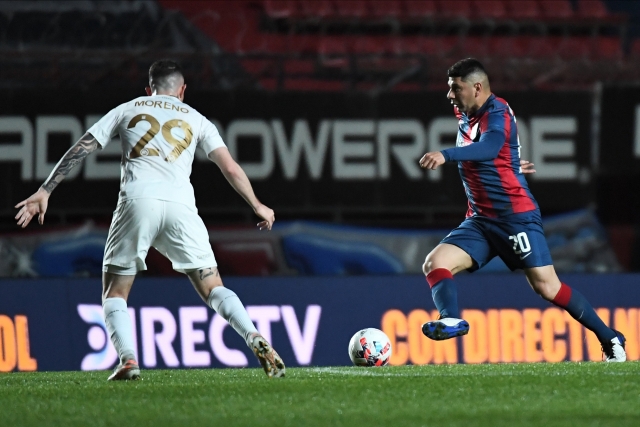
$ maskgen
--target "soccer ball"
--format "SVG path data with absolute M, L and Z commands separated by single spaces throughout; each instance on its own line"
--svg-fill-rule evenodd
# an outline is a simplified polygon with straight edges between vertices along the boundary
M 390 341 L 386 334 L 380 330 L 375 328 L 367 328 L 357 332 L 351 339 L 349 343 L 349 355 L 353 363 L 358 366 L 384 366 L 388 364 L 392 353 Z

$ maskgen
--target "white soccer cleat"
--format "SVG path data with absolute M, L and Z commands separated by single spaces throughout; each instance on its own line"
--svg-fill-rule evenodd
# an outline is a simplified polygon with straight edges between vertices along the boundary
M 602 343 L 602 349 L 604 356 L 604 362 L 622 362 L 626 361 L 625 341 L 626 340 L 623 334 L 616 330 L 612 330 L 617 334 L 610 342 Z
M 269 378 L 276 377 L 285 377 L 285 366 L 281 358 L 277 353 L 261 335 L 257 334 L 252 337 L 251 348 L 258 359 L 265 372 Z
M 130 359 L 124 363 L 120 363 L 115 369 L 113 373 L 109 376 L 108 381 L 122 380 L 137 380 L 141 379 L 140 374 L 140 370 L 137 361 Z

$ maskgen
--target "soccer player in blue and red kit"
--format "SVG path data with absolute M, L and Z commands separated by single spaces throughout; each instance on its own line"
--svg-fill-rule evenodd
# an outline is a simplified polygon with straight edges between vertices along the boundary
M 442 340 L 468 334 L 469 323 L 460 318 L 454 274 L 464 270 L 474 271 L 485 266 L 494 256 L 499 256 L 511 270 L 523 269 L 530 285 L 541 297 L 566 310 L 573 318 L 595 333 L 601 344 L 606 362 L 622 362 L 626 360 L 625 339 L 621 333 L 606 326 L 583 295 L 560 281 L 554 269 L 542 227 L 540 210 L 527 185 L 520 162 L 520 148 L 515 117 L 507 102 L 491 93 L 488 76 L 482 64 L 474 58 L 468 58 L 455 63 L 448 71 L 449 99 L 453 105 L 459 125 L 456 147 L 436 152 L 428 152 L 419 160 L 422 168 L 434 170 L 446 162 L 457 162 L 467 197 L 469 208 L 465 220 L 447 236 L 427 256 L 423 269 L 431 289 L 434 302 L 440 314 L 440 319 L 423 324 L 423 334 L 434 340 Z

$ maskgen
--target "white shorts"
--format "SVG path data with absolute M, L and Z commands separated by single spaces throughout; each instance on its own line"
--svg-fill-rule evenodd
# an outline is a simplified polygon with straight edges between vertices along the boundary
M 216 267 L 217 265 L 209 240 L 209 234 L 202 220 L 197 213 L 197 209 L 183 204 L 155 199 L 135 199 L 120 201 L 113 215 L 105 249 L 103 264 L 103 271 L 123 275 L 134 275 L 139 271 L 147 270 L 145 259 L 151 245 L 172 262 L 173 269 L 182 273 L 199 268 Z

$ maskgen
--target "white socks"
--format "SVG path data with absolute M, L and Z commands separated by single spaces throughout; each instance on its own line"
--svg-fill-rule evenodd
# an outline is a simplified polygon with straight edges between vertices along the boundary
M 104 318 L 106 327 L 112 342 L 122 363 L 130 359 L 137 360 L 137 355 L 132 326 L 125 299 L 119 298 L 106 298 L 103 303 Z M 218 286 L 212 290 L 207 300 L 208 305 L 232 325 L 234 330 L 242 336 L 249 347 L 251 344 L 249 340 L 251 335 L 258 332 L 241 301 L 234 292 L 222 286 Z
M 211 291 L 207 300 L 208 305 L 227 321 L 245 340 L 250 347 L 249 339 L 251 335 L 258 332 L 238 296 L 231 290 L 222 286 L 218 286 Z
M 108 333 L 122 363 L 132 359 L 137 360 L 134 338 L 131 320 L 127 308 L 127 302 L 122 298 L 106 298 L 103 303 L 104 318 Z

